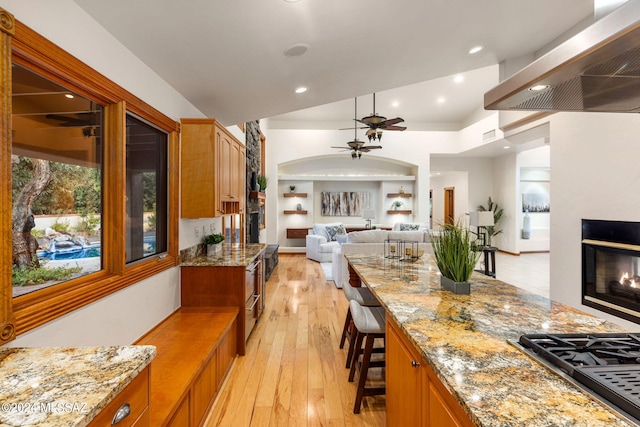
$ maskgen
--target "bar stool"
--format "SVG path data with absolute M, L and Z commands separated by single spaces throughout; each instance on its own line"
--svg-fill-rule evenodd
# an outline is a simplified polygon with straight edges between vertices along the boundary
M 363 396 L 369 396 L 385 394 L 386 390 L 384 386 L 365 388 L 369 367 L 385 367 L 385 360 L 371 361 L 371 357 L 373 353 L 384 353 L 384 347 L 374 349 L 374 340 L 380 338 L 385 339 L 385 313 L 382 307 L 371 307 L 363 306 L 354 301 L 350 301 L 350 309 L 353 320 L 355 336 L 355 343 L 350 348 L 352 355 L 351 368 L 349 376 L 349 383 L 354 380 L 355 372 L 359 367 L 359 373 L 356 396 L 353 413 L 357 415 L 360 411 Z M 363 339 L 365 342 L 365 347 L 363 351 L 362 347 Z M 362 353 L 362 362 L 358 361 Z
M 343 290 L 348 302 L 355 301 L 363 306 L 380 306 L 380 303 L 369 289 L 365 287 L 353 287 L 346 281 L 343 285 Z M 345 339 L 349 339 L 349 349 L 346 361 L 346 368 L 350 368 L 353 348 L 353 340 L 354 336 L 351 332 L 350 326 L 352 321 L 351 309 L 348 308 L 343 329 L 339 349 L 344 348 Z

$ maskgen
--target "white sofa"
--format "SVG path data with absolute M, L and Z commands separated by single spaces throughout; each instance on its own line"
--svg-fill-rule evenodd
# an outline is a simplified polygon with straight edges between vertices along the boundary
M 332 262 L 332 253 L 334 249 L 339 247 L 340 243 L 338 242 L 339 236 L 346 236 L 346 231 L 343 224 L 339 222 L 334 223 L 318 224 L 314 224 L 313 227 L 306 236 L 306 254 L 307 258 L 320 262 Z
M 428 232 L 425 226 L 420 229 L 412 231 L 400 231 L 370 230 L 348 233 L 346 238 L 346 242 L 341 244 L 334 248 L 332 254 L 332 274 L 337 288 L 342 288 L 344 282 L 349 280 L 348 264 L 344 256 L 351 254 L 382 254 L 384 251 L 384 243 L 386 239 L 394 239 L 406 241 L 417 241 L 420 249 L 425 249 L 425 254 L 433 254 Z

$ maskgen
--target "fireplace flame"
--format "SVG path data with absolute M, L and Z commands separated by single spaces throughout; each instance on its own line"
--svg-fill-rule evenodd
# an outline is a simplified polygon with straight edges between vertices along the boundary
M 619 281 L 620 284 L 623 285 L 629 286 L 633 288 L 637 288 L 639 284 L 637 280 L 636 282 L 636 277 L 630 278 L 630 277 L 629 273 L 625 272 L 626 273 L 623 273 Z

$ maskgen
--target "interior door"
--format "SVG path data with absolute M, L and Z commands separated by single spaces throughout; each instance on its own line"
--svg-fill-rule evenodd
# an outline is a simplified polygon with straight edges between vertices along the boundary
M 445 224 L 455 224 L 455 212 L 454 205 L 455 207 L 454 199 L 455 201 L 454 194 L 454 187 L 449 187 L 444 189 L 444 218 Z

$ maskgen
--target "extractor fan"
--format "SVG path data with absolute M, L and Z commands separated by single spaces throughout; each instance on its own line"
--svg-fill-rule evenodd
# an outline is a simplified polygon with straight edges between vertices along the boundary
M 382 130 L 387 130 L 402 131 L 407 128 L 404 126 L 397 126 L 398 123 L 404 122 L 404 119 L 398 117 L 391 119 L 381 116 L 376 113 L 375 100 L 375 93 L 373 93 L 373 113 L 361 119 L 354 118 L 355 121 L 366 125 L 362 127 L 356 127 L 356 129 L 368 129 L 366 135 L 370 142 L 376 140 L 380 141 L 382 136 Z M 345 128 L 340 130 L 346 130 Z
M 362 153 L 367 152 L 374 149 L 381 149 L 383 146 L 365 146 L 363 141 L 358 140 L 357 135 L 357 127 L 354 128 L 354 140 L 348 142 L 346 147 L 333 146 L 330 148 L 340 148 L 344 151 L 351 151 L 351 155 L 352 159 L 361 158 Z M 357 99 L 356 97 L 354 102 L 355 106 L 355 116 L 357 119 Z

